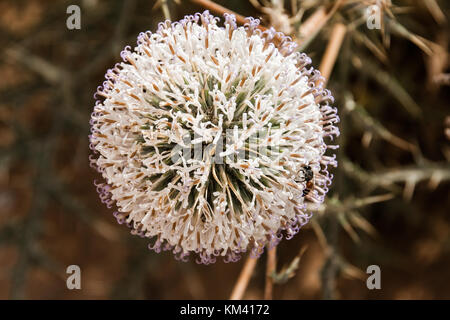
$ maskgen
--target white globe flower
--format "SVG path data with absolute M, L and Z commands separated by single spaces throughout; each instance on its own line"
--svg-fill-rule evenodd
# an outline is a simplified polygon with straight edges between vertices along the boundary
M 102 201 L 117 208 L 115 215 L 120 223 L 125 222 L 135 234 L 156 240 L 150 247 L 156 251 L 169 250 L 184 261 L 192 251 L 198 254 L 197 262 L 207 264 L 215 261 L 215 256 L 224 256 L 226 261 L 236 261 L 242 252 L 250 248 L 257 257 L 266 246 L 276 245 L 283 235 L 291 238 L 310 217 L 305 211 L 306 202 L 321 203 L 332 180 L 326 166 L 336 165 L 335 156 L 324 155 L 330 146 L 323 139 L 339 135 L 337 110 L 328 105 L 334 98 L 320 85 L 323 79 L 318 71 L 306 67 L 311 61 L 305 54 L 294 51 L 295 45 L 290 39 L 272 29 L 262 32 L 258 27 L 259 21 L 249 18 L 245 27 L 237 27 L 233 15 L 225 15 L 224 27 L 219 26 L 219 19 L 206 12 L 172 23 L 161 23 L 156 33 L 146 32 L 140 34 L 134 51 L 127 47 L 121 54 L 124 61 L 106 72 L 106 80 L 96 93 L 100 98 L 95 105 L 91 120 L 92 132 L 90 139 L 94 154 L 90 159 L 91 163 L 102 175 L 104 182 L 97 184 Z

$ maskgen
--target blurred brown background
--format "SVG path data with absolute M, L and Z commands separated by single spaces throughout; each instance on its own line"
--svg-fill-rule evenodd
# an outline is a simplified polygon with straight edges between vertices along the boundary
M 126 227 L 117 225 L 112 213 L 99 200 L 92 181 L 99 176 L 88 166 L 89 119 L 94 103 L 93 94 L 102 82 L 105 71 L 120 60 L 119 52 L 126 45 L 134 45 L 139 31 L 156 30 L 157 23 L 164 20 L 164 8 L 174 21 L 205 8 L 190 1 L 167 1 L 167 8 L 154 1 L 141 0 L 117 1 L 95 0 L 72 1 L 28 0 L 0 0 L 0 182 L 0 298 L 55 299 L 227 299 L 245 260 L 232 264 L 197 265 L 192 258 L 186 263 L 177 262 L 169 252 L 157 254 L 146 249 L 149 240 L 130 235 Z M 348 1 L 343 4 L 303 47 L 313 60 L 313 66 L 318 68 L 335 22 L 344 23 L 348 29 L 328 85 L 333 92 L 341 118 L 339 167 L 333 171 L 335 179 L 323 210 L 290 241 L 283 240 L 278 247 L 278 271 L 291 264 L 302 248 L 307 248 L 287 283 L 275 284 L 274 297 L 278 299 L 450 299 L 450 204 L 449 195 L 450 165 L 450 102 L 448 53 L 450 5 L 449 1 L 381 1 L 385 30 L 368 30 L 360 12 L 377 1 Z M 288 29 L 296 39 L 302 39 L 301 23 L 322 7 L 329 11 L 334 3 L 326 0 L 284 1 L 285 12 L 273 2 L 215 1 L 244 16 L 262 17 L 264 25 L 276 25 L 304 9 L 301 21 L 292 21 Z M 259 261 L 244 298 L 263 298 L 265 253 Z M 72 264 L 80 265 L 82 274 L 82 290 L 66 289 L 66 267 Z M 381 290 L 367 290 L 365 269 L 373 263 L 381 267 Z M 81 7 L 81 30 L 68 30 L 66 9 L 72 3 Z

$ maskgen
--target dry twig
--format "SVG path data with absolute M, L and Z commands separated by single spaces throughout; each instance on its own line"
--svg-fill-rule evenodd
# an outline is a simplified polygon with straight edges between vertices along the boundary
M 267 251 L 267 255 L 266 274 L 265 284 L 264 299 L 267 300 L 271 300 L 273 296 L 273 276 L 276 271 L 276 246 Z
M 243 296 L 247 287 L 249 281 L 252 275 L 257 262 L 258 258 L 256 258 L 249 256 L 246 261 L 237 281 L 234 287 L 230 297 L 230 300 L 238 300 L 242 299 Z

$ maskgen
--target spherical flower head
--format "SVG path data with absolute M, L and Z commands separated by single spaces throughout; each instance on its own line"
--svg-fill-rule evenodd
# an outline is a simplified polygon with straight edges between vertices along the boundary
M 337 110 L 328 104 L 334 100 L 329 91 L 322 87 L 323 79 L 318 71 L 307 67 L 312 62 L 305 54 L 297 52 L 291 39 L 271 29 L 261 32 L 258 20 L 250 18 L 245 26 L 237 27 L 234 16 L 227 14 L 222 27 L 218 19 L 206 11 L 176 22 L 161 23 L 156 33 L 140 33 L 135 49 L 127 47 L 121 54 L 124 61 L 106 72 L 106 81 L 97 91 L 98 100 L 91 118 L 91 165 L 100 172 L 104 181 L 96 184 L 101 199 L 109 207 L 116 206 L 115 216 L 120 223 L 126 223 L 134 234 L 154 239 L 150 248 L 156 251 L 172 250 L 178 259 L 186 260 L 190 253 L 195 252 L 199 263 L 213 263 L 219 255 L 226 261 L 236 261 L 244 251 L 251 250 L 251 254 L 259 256 L 264 248 L 276 245 L 282 237 L 291 238 L 310 217 L 306 210 L 306 203 L 321 203 L 332 180 L 326 166 L 336 165 L 335 156 L 326 155 L 327 149 L 336 147 L 326 143 L 339 133 L 335 125 L 338 121 Z

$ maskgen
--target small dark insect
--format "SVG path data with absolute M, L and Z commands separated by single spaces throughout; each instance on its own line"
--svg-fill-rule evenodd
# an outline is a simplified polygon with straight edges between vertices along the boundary
M 303 191 L 303 197 L 307 196 L 311 191 L 314 187 L 314 173 L 311 168 L 310 166 L 305 166 L 301 168 L 304 174 L 304 180 L 306 183 L 305 189 Z
M 305 166 L 301 168 L 304 174 L 304 181 L 308 182 L 312 180 L 314 176 L 314 172 L 312 170 L 310 166 Z

